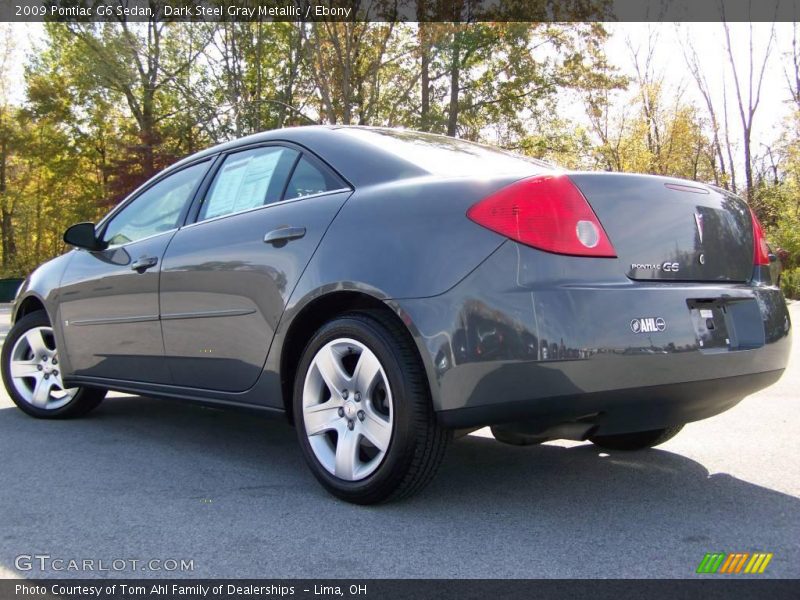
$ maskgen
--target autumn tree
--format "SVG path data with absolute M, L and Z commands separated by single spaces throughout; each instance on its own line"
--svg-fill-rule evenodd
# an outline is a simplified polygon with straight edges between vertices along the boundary
M 168 90 L 195 65 L 211 40 L 214 26 L 207 24 L 168 24 L 154 17 L 143 23 L 130 23 L 123 19 L 116 23 L 60 23 L 48 25 L 49 43 L 61 47 L 63 59 L 59 66 L 68 72 L 73 80 L 89 88 L 106 90 L 124 101 L 135 122 L 138 141 L 136 152 L 139 157 L 142 178 L 150 177 L 165 161 L 158 154 L 163 122 L 173 116 L 175 108 L 165 101 L 169 94 Z
M 749 24 L 748 49 L 748 61 L 746 70 L 743 72 L 734 56 L 734 51 L 730 34 L 730 27 L 727 22 L 723 22 L 722 26 L 724 30 L 726 46 L 742 130 L 742 144 L 744 156 L 745 190 L 748 200 L 755 201 L 753 168 L 754 154 L 752 146 L 752 135 L 755 118 L 760 102 L 764 76 L 775 37 L 775 27 L 771 27 L 767 43 L 762 56 L 758 56 L 754 46 L 753 23 Z
M 17 108 L 12 105 L 10 97 L 11 87 L 11 65 L 14 49 L 12 33 L 10 24 L 4 24 L 0 30 L 0 235 L 2 243 L 2 265 L 5 271 L 13 264 L 16 254 L 16 238 L 12 220 L 14 216 L 16 204 L 16 197 L 9 190 L 8 182 L 13 160 L 12 155 L 19 141 L 19 134 L 18 129 L 15 125 Z

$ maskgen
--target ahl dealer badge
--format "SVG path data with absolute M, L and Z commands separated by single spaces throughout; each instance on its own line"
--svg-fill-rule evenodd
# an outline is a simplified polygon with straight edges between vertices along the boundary
M 660 317 L 645 317 L 641 318 L 636 318 L 631 320 L 630 325 L 632 332 L 637 334 L 639 333 L 662 332 L 666 329 L 666 323 L 664 319 Z

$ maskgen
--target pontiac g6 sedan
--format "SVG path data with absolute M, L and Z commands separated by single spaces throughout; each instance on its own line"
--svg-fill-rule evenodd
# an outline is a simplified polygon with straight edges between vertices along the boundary
M 38 418 L 73 418 L 96 408 L 108 389 L 283 415 L 295 425 L 303 455 L 316 478 L 335 496 L 364 505 L 416 493 L 433 477 L 452 435 L 490 425 L 498 441 L 523 445 L 554 439 L 588 440 L 612 451 L 650 448 L 674 436 L 685 423 L 713 416 L 780 378 L 790 351 L 790 320 L 783 296 L 771 278 L 771 255 L 759 223 L 745 202 L 729 192 L 699 183 L 654 176 L 559 172 L 542 163 L 493 148 L 439 136 L 398 130 L 322 126 L 272 131 L 208 149 L 175 164 L 136 190 L 98 224 L 80 223 L 67 230 L 63 239 L 75 248 L 38 268 L 21 287 L 2 354 L 2 375 L 10 396 L 23 411 Z

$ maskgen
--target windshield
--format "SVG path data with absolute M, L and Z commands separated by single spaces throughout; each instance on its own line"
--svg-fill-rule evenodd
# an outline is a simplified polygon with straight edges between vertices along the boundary
M 461 176 L 486 177 L 501 175 L 515 175 L 526 176 L 540 174 L 553 168 L 544 162 L 489 146 L 465 141 L 446 136 L 403 130 L 349 127 L 338 130 L 343 133 L 368 142 L 434 175 L 457 177 Z

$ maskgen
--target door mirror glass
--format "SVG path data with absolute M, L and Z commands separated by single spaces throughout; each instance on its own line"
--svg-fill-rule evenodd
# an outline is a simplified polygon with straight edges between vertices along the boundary
M 66 243 L 79 248 L 83 248 L 92 251 L 105 249 L 105 244 L 97 238 L 94 223 L 88 222 L 82 222 L 74 225 L 68 228 L 64 234 L 63 238 Z

